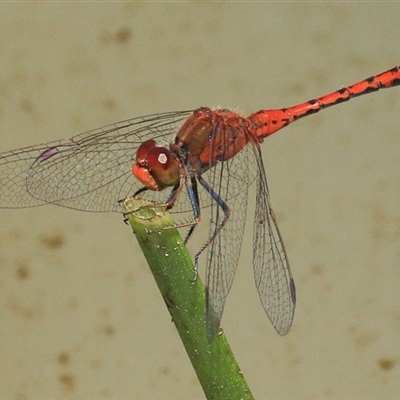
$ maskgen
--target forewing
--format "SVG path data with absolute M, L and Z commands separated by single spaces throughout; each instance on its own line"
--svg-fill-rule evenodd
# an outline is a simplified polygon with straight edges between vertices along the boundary
M 270 320 L 277 332 L 281 335 L 286 335 L 291 326 L 295 308 L 296 298 L 295 287 L 284 245 L 279 231 L 276 219 L 270 204 L 267 182 L 259 145 L 257 142 L 253 147 L 258 166 L 257 172 L 256 206 L 255 211 L 253 245 L 253 263 L 256 286 L 263 306 Z
M 219 163 L 207 172 L 204 177 L 217 194 L 221 200 L 225 201 L 230 210 L 230 216 L 223 227 L 208 245 L 206 267 L 206 303 L 207 312 L 206 317 L 208 337 L 210 342 L 218 331 L 226 299 L 232 285 L 236 270 L 240 253 L 245 224 L 247 206 L 248 188 L 254 179 L 249 165 L 251 154 L 246 146 L 243 150 L 227 161 Z M 213 236 L 226 217 L 222 208 L 216 201 L 212 201 L 210 209 L 210 238 Z
M 142 186 L 132 174 L 131 169 L 139 145 L 145 140 L 150 138 L 167 144 L 172 140 L 182 122 L 190 115 L 193 111 L 183 111 L 158 114 L 132 119 L 87 132 L 68 139 L 11 151 L 0 154 L 0 207 L 7 208 L 33 207 L 49 203 L 85 211 L 120 211 L 118 200 L 128 195 L 132 195 Z M 152 192 L 144 195 L 158 202 L 164 202 L 169 193 Z M 181 206 L 181 211 L 186 207 Z

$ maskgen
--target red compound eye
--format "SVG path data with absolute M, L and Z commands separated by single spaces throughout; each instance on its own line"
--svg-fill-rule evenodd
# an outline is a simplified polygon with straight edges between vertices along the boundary
M 148 140 L 141 144 L 137 151 L 136 162 L 132 167 L 133 174 L 148 188 L 154 190 L 160 190 L 166 187 L 174 185 L 179 182 L 179 168 L 177 160 L 176 160 L 168 149 L 164 147 L 158 147 L 154 140 Z

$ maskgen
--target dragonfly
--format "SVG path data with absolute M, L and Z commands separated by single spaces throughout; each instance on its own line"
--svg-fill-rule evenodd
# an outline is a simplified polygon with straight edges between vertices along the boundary
M 206 251 L 206 323 L 208 339 L 212 341 L 219 328 L 227 296 L 233 283 L 243 239 L 249 187 L 255 182 L 256 188 L 253 228 L 253 264 L 255 284 L 263 307 L 276 331 L 281 335 L 286 335 L 291 327 L 296 303 L 296 290 L 286 251 L 271 204 L 265 169 L 260 146 L 264 139 L 297 120 L 318 112 L 323 109 L 375 91 L 400 85 L 400 65 L 389 70 L 323 96 L 287 108 L 260 110 L 245 117 L 227 109 L 202 107 L 194 110 L 166 112 L 125 120 L 66 139 L 0 153 L 0 208 L 22 208 L 52 204 L 82 211 L 99 212 L 122 212 L 119 199 L 132 195 L 164 205 L 173 212 L 189 215 L 190 220 L 176 225 L 188 227 L 185 242 L 189 240 L 200 221 L 208 224 L 209 234 L 208 239 L 195 256 L 196 269 L 201 255 Z M 209 213 L 209 219 L 201 218 L 206 209 Z

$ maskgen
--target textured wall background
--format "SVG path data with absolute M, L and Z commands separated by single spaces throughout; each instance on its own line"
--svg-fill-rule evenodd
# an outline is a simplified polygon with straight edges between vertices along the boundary
M 245 114 L 264 108 L 284 107 L 313 98 L 399 64 L 399 3 L 255 3 L 189 3 L 4 3 L 0 5 L 0 151 L 71 136 L 92 128 L 142 114 L 204 106 L 220 106 L 238 109 Z M 288 251 L 298 291 L 298 304 L 292 331 L 283 339 L 274 332 L 260 305 L 253 283 L 250 252 L 243 252 L 234 287 L 228 299 L 222 324 L 256 398 L 392 398 L 400 396 L 400 266 L 400 181 L 400 89 L 393 89 L 364 97 L 303 120 L 265 141 L 263 148 L 272 201 Z M 121 215 L 81 213 L 50 206 L 36 209 L 0 211 L 0 397 L 18 399 L 49 398 L 81 399 L 88 398 L 203 398 L 203 394 L 129 227 L 123 225 Z M 244 241 L 251 244 L 251 223 Z

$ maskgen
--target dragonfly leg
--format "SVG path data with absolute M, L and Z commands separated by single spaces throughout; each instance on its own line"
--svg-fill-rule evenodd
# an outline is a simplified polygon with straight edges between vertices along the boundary
M 195 229 L 201 218 L 200 214 L 200 210 L 199 199 L 197 188 L 197 183 L 195 177 L 182 177 L 181 181 L 177 184 L 174 187 L 165 203 L 157 203 L 146 205 L 141 207 L 141 209 L 145 208 L 164 207 L 168 210 L 172 208 L 180 193 L 184 185 L 186 186 L 190 203 L 192 207 L 194 218 L 193 216 L 193 220 L 185 222 L 172 225 L 173 226 L 163 227 L 162 230 L 177 229 L 186 227 L 190 227 L 189 231 L 184 240 L 185 245 L 192 235 Z M 136 192 L 134 196 L 135 196 L 148 189 L 145 187 Z M 157 233 L 160 231 L 154 231 L 153 233 Z M 135 210 L 131 212 L 135 212 Z
M 195 268 L 195 276 L 194 281 L 197 277 L 198 273 L 198 261 L 200 257 L 204 251 L 214 240 L 220 232 L 225 225 L 231 215 L 231 211 L 228 205 L 224 201 L 212 188 L 202 177 L 201 175 L 198 175 L 197 178 L 201 185 L 205 188 L 212 198 L 222 210 L 224 214 L 224 218 L 216 227 L 213 233 L 209 239 L 200 249 L 197 253 L 194 258 Z
M 195 177 L 191 177 L 190 179 L 186 179 L 185 182 L 190 203 L 192 207 L 193 213 L 193 220 L 182 223 L 176 224 L 170 227 L 165 227 L 164 230 L 167 229 L 178 228 L 191 227 L 185 237 L 184 242 L 186 245 L 193 233 L 197 225 L 201 219 L 199 198 L 197 188 L 197 183 Z
M 165 203 L 155 203 L 142 206 L 139 208 L 142 209 L 149 208 L 164 207 L 168 210 L 172 208 L 182 188 L 182 185 L 180 181 L 179 183 L 175 185 L 168 198 Z M 142 187 L 142 188 L 136 191 L 133 196 L 135 198 L 140 194 L 148 190 L 150 190 L 146 187 Z M 137 209 L 138 210 L 133 210 L 127 213 L 123 213 L 124 217 L 128 214 L 134 213 L 135 212 L 139 210 Z M 126 199 L 122 199 L 118 200 L 118 204 L 122 202 Z

